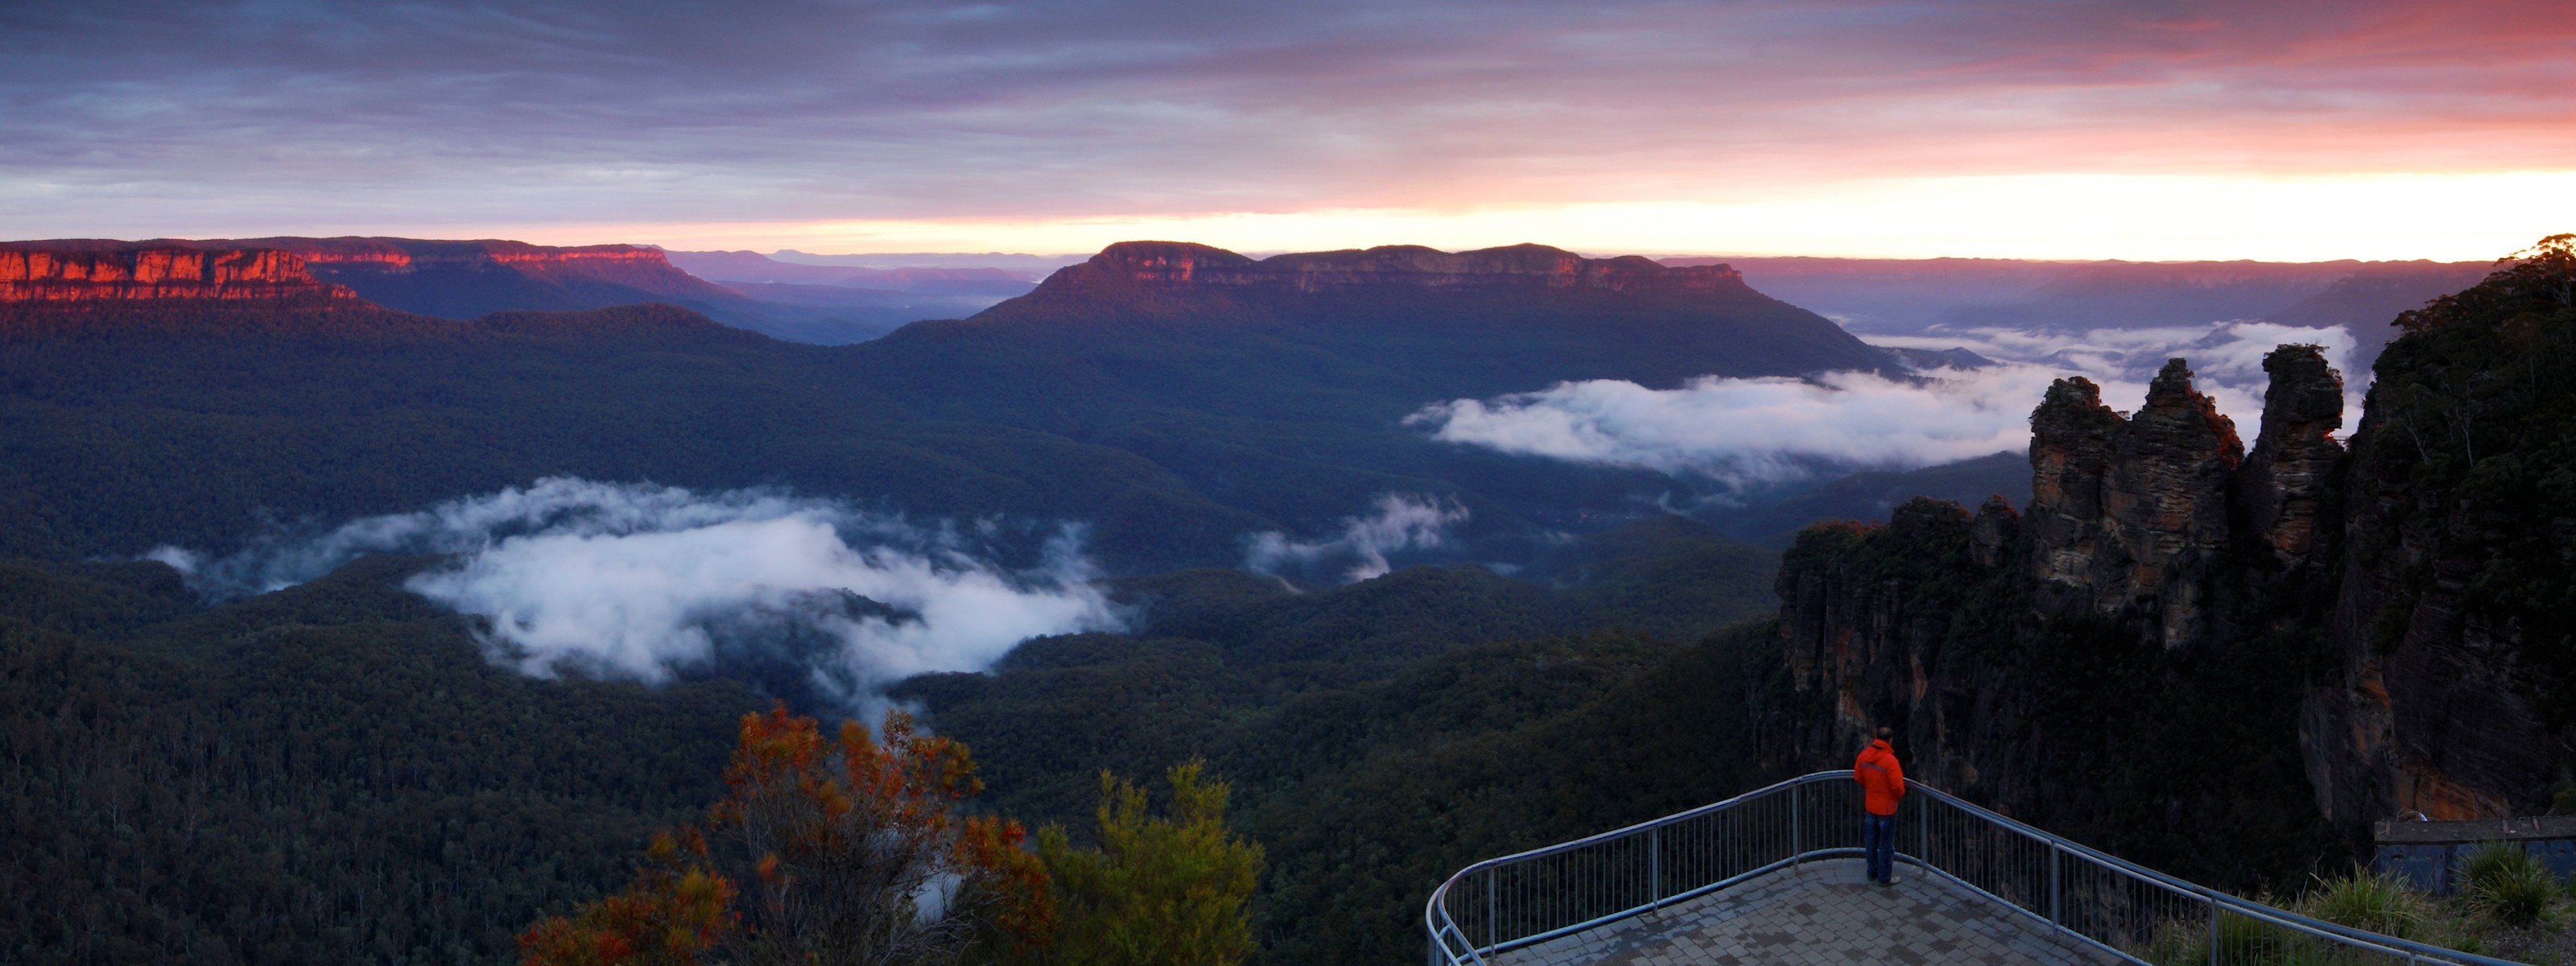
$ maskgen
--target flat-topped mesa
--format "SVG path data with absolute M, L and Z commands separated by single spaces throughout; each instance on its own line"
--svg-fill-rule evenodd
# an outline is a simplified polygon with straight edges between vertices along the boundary
M 2319 522 L 2343 448 L 2332 436 L 2342 426 L 2343 382 L 2317 345 L 2284 345 L 2265 356 L 2264 367 L 2270 378 L 2260 433 L 2238 479 L 2239 496 L 2251 534 L 2271 548 L 2277 564 L 2287 569 L 2307 562 L 2322 549 L 2318 537 Z
M 2125 421 L 2100 403 L 2097 389 L 2081 378 L 2057 382 L 2033 416 L 2034 493 L 2027 522 L 2033 537 L 2029 566 L 2043 589 L 2034 604 L 2045 612 L 2139 623 L 2168 648 L 2203 638 L 2209 573 L 2229 540 L 2231 482 L 2245 455 L 2233 425 L 2208 396 L 2195 391 L 2187 364 L 2175 358 L 2153 379 L 2144 407 Z
M 1748 291 L 1739 273 L 1724 265 L 1667 267 L 1637 255 L 1595 260 L 1552 247 L 1528 244 L 1452 253 L 1419 246 L 1387 246 L 1369 249 L 1280 255 L 1258 260 L 1211 246 L 1173 242 L 1122 242 L 1110 246 L 1084 263 L 1059 270 L 1042 285 L 1039 291 L 1124 286 L 1176 289 L 1258 288 L 1300 292 L 1389 287 L 1437 289 L 1490 288 L 1525 291 L 1718 292 Z
M 365 299 L 398 310 L 449 318 L 471 318 L 498 311 L 529 310 L 561 311 L 650 302 L 665 302 L 698 309 L 741 302 L 738 292 L 695 277 L 672 265 L 659 248 L 621 244 L 559 247 L 504 240 L 447 240 L 380 237 L 276 237 L 238 240 L 196 240 L 169 242 L 187 247 L 276 249 L 300 257 L 318 280 L 348 286 Z
M 352 290 L 317 280 L 298 256 L 275 249 L 211 249 L 173 245 L 83 242 L 63 244 L 16 243 L 0 247 L 0 303 L 74 303 L 109 300 L 163 300 L 172 299 L 269 300 L 304 297 L 336 301 L 356 301 Z

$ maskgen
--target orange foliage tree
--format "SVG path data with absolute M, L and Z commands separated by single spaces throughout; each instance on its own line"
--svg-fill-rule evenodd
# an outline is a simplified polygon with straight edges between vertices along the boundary
M 1043 864 L 1022 846 L 1027 834 L 1015 821 L 961 814 L 957 806 L 983 789 L 966 745 L 916 731 L 908 714 L 889 712 L 880 738 L 853 720 L 827 741 L 812 718 L 790 715 L 782 703 L 766 714 L 745 715 L 727 779 L 728 794 L 711 809 L 705 826 L 657 836 L 646 866 L 625 892 L 537 925 L 521 937 L 524 966 L 591 966 L 597 964 L 937 963 L 952 960 L 981 943 L 1033 948 L 1054 932 L 1054 905 Z M 747 898 L 738 894 L 735 878 L 751 883 Z

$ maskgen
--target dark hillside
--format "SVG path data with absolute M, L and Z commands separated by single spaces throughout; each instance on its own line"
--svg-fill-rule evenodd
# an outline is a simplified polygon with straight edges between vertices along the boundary
M 1248 533 L 1329 533 L 1388 493 L 1449 500 L 1471 512 L 1467 535 L 1522 541 L 1475 560 L 1528 558 L 1540 529 L 1584 530 L 1642 515 L 1675 482 L 1659 473 L 1591 468 L 1438 443 L 1400 421 L 1423 405 L 1465 395 L 1538 389 L 1564 378 L 1615 377 L 1662 383 L 1702 373 L 1787 374 L 1881 363 L 1882 356 L 1815 316 L 1752 293 L 1724 269 L 1664 269 L 1642 260 L 1592 261 L 1537 247 L 1451 255 L 1413 249 L 1245 260 L 1250 284 L 1139 282 L 1111 270 L 1152 247 L 1123 246 L 973 320 L 916 325 L 879 342 L 836 349 L 781 343 L 666 306 L 441 320 L 346 300 L 90 300 L 73 305 L 0 304 L 0 507 L 12 515 L 0 552 L 57 559 L 138 554 L 160 543 L 219 550 L 270 526 L 401 511 L 553 475 L 710 488 L 774 485 L 919 514 L 1083 521 L 1112 568 L 1130 573 L 1239 562 Z
M 593 897 L 627 876 L 634 846 L 655 828 L 694 813 L 716 794 L 733 719 L 759 702 L 739 686 L 721 682 L 664 688 L 532 679 L 487 663 L 460 620 L 390 586 L 418 564 L 378 559 L 301 588 L 174 620 L 173 575 L 11 562 L 0 566 L 0 760 L 9 761 L 0 872 L 0 960 L 30 963 L 492 962 L 511 956 L 514 936 L 534 914 Z M 64 633 L 75 625 L 116 640 Z
M 1788 544 L 1798 530 L 1814 522 L 1828 520 L 1885 521 L 1897 505 L 1917 496 L 1929 496 L 1972 505 L 1991 495 L 2000 495 L 2017 505 L 2028 501 L 2030 482 L 2028 458 L 2022 453 L 2005 452 L 1907 471 L 1868 471 L 1830 480 L 1728 521 L 1728 531 L 1742 538 L 1774 546 Z
M 1267 962 L 1389 962 L 1415 954 L 1420 902 L 1448 871 L 1475 859 L 1604 829 L 1746 789 L 1755 778 L 1740 659 L 1748 632 L 1668 637 L 1654 631 L 1718 627 L 1768 609 L 1766 554 L 1668 517 L 1592 537 L 1560 588 L 1541 587 L 1469 567 L 1414 567 L 1348 587 L 1296 593 L 1276 581 L 1207 570 L 1120 581 L 1122 596 L 1147 608 L 1146 626 L 1134 636 L 1097 634 L 1029 640 L 989 674 L 935 674 L 908 680 L 895 694 L 922 702 L 932 725 L 973 745 L 1001 810 L 1085 828 L 1099 769 L 1147 775 L 1194 755 L 1236 784 L 1240 825 L 1270 851 L 1261 911 Z
M 13 514 L 0 551 L 53 558 L 136 554 L 162 542 L 221 548 L 263 529 L 267 519 L 337 521 L 351 516 L 414 510 L 434 501 L 560 475 L 714 488 L 780 485 L 937 515 L 1006 513 L 1094 521 L 1101 540 L 1136 560 L 1233 558 L 1236 538 L 1259 519 L 1196 497 L 1171 475 L 1129 453 L 1014 429 L 908 420 L 895 400 L 853 376 L 841 353 L 780 343 L 663 306 L 580 313 L 497 315 L 463 323 L 363 308 L 288 312 L 206 303 L 159 303 L 72 312 L 26 308 L 0 316 L 0 371 L 7 371 L 6 422 L 0 424 L 0 503 Z

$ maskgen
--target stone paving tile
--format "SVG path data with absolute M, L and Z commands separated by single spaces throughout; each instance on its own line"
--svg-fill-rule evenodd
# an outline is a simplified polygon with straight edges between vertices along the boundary
M 1719 893 L 1497 957 L 1496 966 L 1719 966 L 1723 964 L 1778 964 L 1808 966 L 1883 963 L 1929 966 L 1972 963 L 2113 964 L 2121 961 L 1941 879 L 1901 866 L 1901 881 L 1891 889 L 1867 883 L 1857 860 L 1824 860 L 1776 872 Z

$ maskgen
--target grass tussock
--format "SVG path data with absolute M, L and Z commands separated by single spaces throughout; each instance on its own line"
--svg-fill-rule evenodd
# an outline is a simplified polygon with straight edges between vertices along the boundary
M 2560 884 L 2540 857 L 2514 844 L 2499 842 L 2481 845 L 2462 861 L 2462 901 L 2471 912 L 2508 928 L 2527 929 L 2551 918 L 2553 902 L 2563 894 Z
M 2543 961 L 2562 961 L 2576 941 L 2557 926 L 2576 899 L 2537 856 L 2509 844 L 2478 849 L 2461 864 L 2462 894 L 2441 900 L 2415 890 L 2396 875 L 2359 869 L 2338 877 L 2318 877 L 2306 893 L 2293 899 L 2263 896 L 2259 902 L 2338 925 L 2462 951 Z M 2252 917 L 2223 912 L 2214 923 L 2196 917 L 2169 922 L 2133 955 L 2158 966 L 2201 964 L 2216 961 L 2238 966 L 2322 966 L 2380 961 L 2372 955 Z
M 2432 914 L 2431 902 L 2392 873 L 2372 873 L 2357 869 L 2350 874 L 2332 879 L 2318 878 L 2317 887 L 2293 905 L 2293 910 L 2331 923 L 2405 939 L 2417 939 Z

